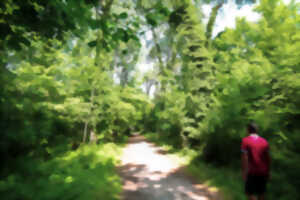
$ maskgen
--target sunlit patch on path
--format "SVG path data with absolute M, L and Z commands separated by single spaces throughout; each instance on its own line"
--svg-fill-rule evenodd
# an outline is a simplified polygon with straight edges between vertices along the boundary
M 210 191 L 205 185 L 193 183 L 190 179 L 183 175 L 180 164 L 167 156 L 160 153 L 162 149 L 146 141 L 142 136 L 138 136 L 131 138 L 130 142 L 123 152 L 122 160 L 122 164 L 119 169 L 121 175 L 123 179 L 123 189 L 122 200 L 221 200 L 218 196 L 216 192 Z

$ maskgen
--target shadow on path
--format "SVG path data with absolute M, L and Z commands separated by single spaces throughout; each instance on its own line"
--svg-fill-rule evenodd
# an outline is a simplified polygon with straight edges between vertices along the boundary
M 162 155 L 157 152 L 161 149 L 146 141 L 142 136 L 137 136 L 130 139 L 128 146 L 125 148 L 122 161 L 123 165 L 118 168 L 118 170 L 123 180 L 123 189 L 122 200 L 222 200 L 220 199 L 217 191 L 212 191 L 206 186 L 202 184 L 198 184 L 191 177 L 187 177 L 183 172 L 183 168 L 170 160 L 164 151 L 161 151 Z

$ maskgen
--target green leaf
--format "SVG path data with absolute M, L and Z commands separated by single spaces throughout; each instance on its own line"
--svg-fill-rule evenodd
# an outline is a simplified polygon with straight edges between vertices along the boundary
M 128 16 L 129 15 L 125 12 L 121 13 L 118 17 L 120 19 L 126 19 Z
M 147 23 L 155 27 L 159 24 L 158 23 L 157 21 L 154 13 L 149 13 L 151 14 L 147 14 L 146 17 Z
M 159 9 L 159 13 L 165 16 L 169 16 L 170 12 L 168 8 L 164 7 L 163 7 Z
M 122 32 L 124 33 L 122 40 L 125 42 L 128 42 L 130 38 L 128 32 L 126 31 Z
M 137 22 L 134 22 L 132 23 L 135 28 L 139 28 L 140 26 L 141 25 Z
M 138 37 L 135 35 L 131 35 L 131 39 L 138 42 L 140 41 Z
M 95 47 L 97 45 L 97 41 L 95 40 L 90 42 L 87 44 L 91 47 Z

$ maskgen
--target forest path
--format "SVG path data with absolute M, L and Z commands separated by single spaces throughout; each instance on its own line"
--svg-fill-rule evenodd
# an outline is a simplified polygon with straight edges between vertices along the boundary
M 118 168 L 123 181 L 123 187 L 122 200 L 222 200 L 216 192 L 210 191 L 206 185 L 198 184 L 182 172 L 183 167 L 179 163 L 172 159 L 167 155 L 164 155 L 163 150 L 152 143 L 146 141 L 144 137 L 140 136 L 137 136 L 130 138 L 129 144 L 125 147 L 122 158 L 122 165 Z

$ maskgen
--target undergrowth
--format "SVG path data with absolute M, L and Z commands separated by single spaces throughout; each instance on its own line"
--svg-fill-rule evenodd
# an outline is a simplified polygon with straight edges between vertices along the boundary
M 146 133 L 145 137 L 158 145 L 163 147 L 170 155 L 174 154 L 180 157 L 180 160 L 183 160 L 182 164 L 186 166 L 185 170 L 187 174 L 195 178 L 206 185 L 217 188 L 221 193 L 224 200 L 246 200 L 246 196 L 244 190 L 244 183 L 241 176 L 241 170 L 238 165 L 239 160 L 231 166 L 222 167 L 207 163 L 201 157 L 202 153 L 203 152 L 188 148 L 174 148 L 171 139 L 164 139 L 157 134 L 153 133 Z M 283 200 L 298 199 L 299 195 L 296 187 L 298 179 L 297 178 L 297 166 L 299 166 L 298 162 L 290 163 L 285 159 L 277 156 L 279 155 L 283 155 L 273 151 L 272 155 L 273 161 L 270 180 L 267 187 L 266 199 L 274 199 Z M 290 173 L 294 173 L 294 177 L 290 177 Z
M 27 200 L 52 200 L 56 199 L 73 200 L 99 199 L 112 200 L 118 199 L 121 191 L 121 183 L 120 179 L 116 173 L 115 167 L 119 160 L 121 153 L 121 147 L 113 143 L 109 143 L 98 146 L 94 145 L 81 147 L 75 151 L 71 151 L 47 161 L 37 160 L 31 160 L 28 158 L 23 158 L 19 162 L 22 171 L 18 170 L 18 172 L 10 175 L 0 182 L 0 190 L 2 198 L 8 200 L 18 199 Z

